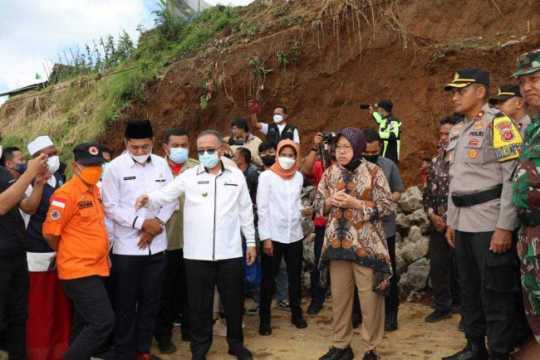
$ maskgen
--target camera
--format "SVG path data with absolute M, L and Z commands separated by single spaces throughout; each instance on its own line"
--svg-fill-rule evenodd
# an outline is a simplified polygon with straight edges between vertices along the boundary
M 322 134 L 323 142 L 326 144 L 333 144 L 337 139 L 337 134 L 334 132 L 323 132 Z

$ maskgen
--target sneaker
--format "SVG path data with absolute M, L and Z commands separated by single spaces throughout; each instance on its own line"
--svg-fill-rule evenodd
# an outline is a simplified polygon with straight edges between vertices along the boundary
M 425 322 L 433 323 L 448 319 L 452 317 L 452 315 L 451 311 L 445 311 L 435 310 L 425 318 Z
M 366 352 L 363 357 L 363 360 L 378 360 L 379 358 L 378 354 L 373 350 L 369 350 L 371 351 Z
M 307 313 L 310 315 L 316 315 L 322 310 L 323 306 L 322 304 L 315 302 L 311 302 L 308 308 Z
M 282 310 L 283 311 L 287 311 L 287 312 L 291 311 L 289 302 L 286 300 L 279 300 L 277 306 L 278 304 L 278 309 Z
M 291 321 L 292 324 L 296 326 L 296 328 L 301 329 L 307 328 L 307 323 L 303 317 L 302 315 L 294 315 L 296 316 L 292 316 Z
M 345 349 L 341 349 L 333 347 L 331 347 L 327 353 L 318 359 L 321 360 L 352 360 L 354 359 L 354 355 L 351 348 L 349 346 Z

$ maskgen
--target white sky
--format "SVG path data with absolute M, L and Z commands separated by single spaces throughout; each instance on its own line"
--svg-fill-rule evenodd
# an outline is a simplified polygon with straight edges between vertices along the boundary
M 136 29 L 139 24 L 149 29 L 154 24 L 152 11 L 156 9 L 158 0 L 0 0 L 0 93 L 9 90 L 41 81 L 36 79 L 36 74 L 40 74 L 41 78 L 45 80 L 45 69 L 51 67 L 60 53 L 70 48 L 74 49 L 110 34 L 116 37 L 124 29 L 136 40 L 138 34 Z M 246 5 L 254 0 L 206 0 L 209 4 Z M 0 98 L 0 104 L 6 99 Z

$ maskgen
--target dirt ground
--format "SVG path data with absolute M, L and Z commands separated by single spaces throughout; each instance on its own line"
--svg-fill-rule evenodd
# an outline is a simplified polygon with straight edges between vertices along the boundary
M 289 313 L 277 309 L 273 311 L 273 335 L 269 337 L 262 337 L 258 335 L 258 316 L 245 316 L 245 331 L 246 345 L 253 353 L 255 359 L 282 360 L 312 360 L 317 359 L 325 353 L 330 345 L 332 337 L 331 324 L 331 304 L 330 299 L 325 305 L 324 310 L 317 316 L 307 318 L 309 326 L 304 330 L 298 330 L 291 325 L 289 319 Z M 459 318 L 457 314 L 453 318 L 436 324 L 426 324 L 423 319 L 431 310 L 428 306 L 410 303 L 401 305 L 399 317 L 399 330 L 386 335 L 383 343 L 378 350 L 382 358 L 386 360 L 421 359 L 429 360 L 434 359 L 439 359 L 461 349 L 464 344 L 463 335 L 457 329 Z M 228 359 L 226 341 L 224 337 L 214 337 L 214 343 L 208 356 L 209 360 Z M 189 345 L 180 341 L 179 330 L 175 327 L 175 341 L 179 348 L 177 353 L 167 356 L 161 356 L 163 360 L 182 359 L 189 359 Z M 352 347 L 357 359 L 362 359 L 362 352 L 359 345 L 360 329 L 356 329 L 354 337 Z

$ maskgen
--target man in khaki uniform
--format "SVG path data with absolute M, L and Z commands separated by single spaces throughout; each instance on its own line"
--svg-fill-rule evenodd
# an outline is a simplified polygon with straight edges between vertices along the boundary
M 516 336 L 521 328 L 520 299 L 519 271 L 513 235 L 518 223 L 516 210 L 512 204 L 511 175 L 515 167 L 522 141 L 519 130 L 508 116 L 488 106 L 489 72 L 477 69 L 464 69 L 458 71 L 451 82 L 445 86 L 445 91 L 451 91 L 455 111 L 464 115 L 466 120 L 452 128 L 447 150 L 450 167 L 447 238 L 450 245 L 455 248 L 462 299 L 462 308 L 467 346 L 460 352 L 444 359 L 456 360 L 489 359 L 484 339 L 487 335 L 490 360 L 507 359 L 516 344 Z
M 183 194 L 179 199 L 177 208 L 166 225 L 168 245 L 167 252 L 167 264 L 161 301 L 161 305 L 156 324 L 155 335 L 161 353 L 168 354 L 174 353 L 177 349 L 172 340 L 173 322 L 178 314 L 182 312 L 182 324 L 181 329 L 183 341 L 189 340 L 189 326 L 187 316 L 187 295 L 183 253 L 183 208 L 185 198 Z M 175 177 L 186 170 L 198 165 L 198 161 L 189 158 L 189 135 L 184 129 L 173 128 L 166 131 L 162 146 L 168 164 Z

